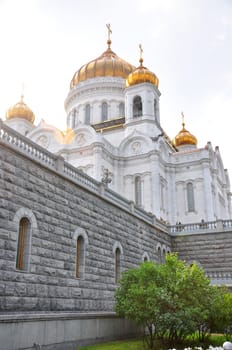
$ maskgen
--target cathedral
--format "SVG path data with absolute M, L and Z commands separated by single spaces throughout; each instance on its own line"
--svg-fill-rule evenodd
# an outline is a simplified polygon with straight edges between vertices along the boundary
M 34 122 L 34 114 L 25 103 L 23 99 L 7 111 L 5 123 L 48 150 L 63 157 L 66 161 L 95 179 L 106 183 L 111 189 L 167 223 L 173 225 L 177 222 L 188 223 L 203 221 L 212 221 L 220 219 L 231 219 L 231 196 L 228 172 L 224 168 L 218 146 L 214 149 L 209 141 L 204 148 L 197 148 L 197 138 L 185 128 L 184 117 L 182 121 L 182 128 L 172 141 L 162 128 L 159 105 L 160 101 L 159 81 L 155 73 L 144 67 L 141 44 L 139 64 L 137 68 L 119 57 L 111 48 L 110 28 L 108 25 L 108 37 L 106 50 L 97 58 L 92 60 L 81 67 L 75 72 L 70 83 L 70 89 L 65 100 L 65 108 L 67 115 L 67 128 L 65 132 L 60 131 L 54 126 L 48 125 L 43 120 L 35 127 Z
M 111 30 L 108 24 L 108 37 L 106 51 L 81 67 L 74 73 L 65 102 L 67 125 L 65 132 L 42 121 L 36 126 L 34 112 L 26 105 L 23 94 L 20 101 L 7 110 L 5 119 L 0 121 L 0 343 L 4 345 L 2 350 L 65 349 L 75 350 L 77 346 L 88 343 L 136 336 L 138 331 L 134 324 L 117 317 L 114 312 L 114 295 L 122 272 L 134 267 L 145 261 L 164 262 L 165 254 L 175 252 L 188 263 L 197 262 L 204 270 L 212 284 L 232 287 L 232 217 L 230 183 L 218 147 L 214 149 L 209 141 L 202 149 L 197 146 L 197 138 L 185 128 L 185 121 L 182 113 L 182 127 L 173 139 L 168 136 L 161 124 L 159 81 L 155 73 L 144 66 L 141 44 L 138 68 L 125 61 L 112 51 Z

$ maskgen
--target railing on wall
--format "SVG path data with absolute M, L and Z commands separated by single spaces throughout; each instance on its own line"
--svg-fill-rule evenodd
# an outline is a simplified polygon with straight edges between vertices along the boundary
M 219 220 L 217 221 L 209 221 L 207 222 L 203 221 L 199 223 L 182 224 L 180 223 L 168 227 L 169 231 L 170 234 L 174 236 L 186 234 L 200 233 L 219 232 L 231 231 L 232 229 L 232 220 Z
M 56 158 L 53 154 L 31 141 L 29 139 L 10 128 L 5 125 L 1 119 L 0 120 L 0 139 L 2 143 L 10 145 L 17 150 L 22 153 L 34 158 L 35 160 L 39 160 L 41 162 L 45 165 L 50 167 L 54 167 Z
M 158 219 L 151 213 L 149 213 L 136 206 L 135 203 L 126 199 L 110 189 L 102 183 L 97 181 L 65 161 L 63 157 L 55 155 L 16 131 L 9 127 L 0 119 L 0 143 L 10 146 L 14 149 L 44 166 L 47 167 L 77 184 L 94 193 L 102 197 L 113 204 L 129 212 L 148 223 L 154 225 L 159 231 L 166 232 L 173 236 L 187 234 L 230 231 L 232 230 L 232 220 L 228 220 L 209 222 L 204 222 L 188 224 L 178 224 L 169 226 L 164 222 Z
M 213 280 L 231 280 L 232 283 L 232 272 L 228 271 L 229 272 L 217 271 L 207 271 L 206 273 L 207 277 L 208 277 Z

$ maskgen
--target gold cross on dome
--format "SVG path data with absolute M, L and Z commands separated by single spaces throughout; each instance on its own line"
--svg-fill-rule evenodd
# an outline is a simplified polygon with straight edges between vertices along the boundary
M 184 121 L 184 114 L 185 113 L 181 112 L 182 120 L 182 124 L 183 128 L 185 124 Z
M 22 85 L 22 89 L 21 92 L 22 90 L 21 97 L 21 101 L 23 101 L 24 95 L 24 93 L 25 85 L 23 81 Z
M 110 41 L 110 34 L 112 34 L 111 26 L 110 23 L 107 23 L 106 26 L 108 30 L 108 41 Z
M 142 58 L 143 48 L 142 50 L 142 46 L 143 45 L 139 44 L 140 54 L 140 59 Z
M 141 67 L 143 63 L 142 52 L 143 54 L 143 49 L 141 44 L 139 44 L 140 54 L 140 58 L 139 60 Z

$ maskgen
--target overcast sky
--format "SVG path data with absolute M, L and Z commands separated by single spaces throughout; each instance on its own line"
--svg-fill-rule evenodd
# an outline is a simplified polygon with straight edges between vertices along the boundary
M 198 147 L 204 147 L 207 142 L 211 140 L 213 147 L 219 146 L 225 168 L 228 168 L 232 180 L 231 132 L 232 106 L 232 0 L 80 0 L 0 0 L 0 118 L 5 119 L 6 110 L 20 100 L 22 81 L 25 85 L 24 100 L 33 111 L 36 117 L 35 124 L 39 123 L 41 119 L 64 130 L 66 126 L 66 114 L 64 110 L 64 102 L 69 90 L 69 84 L 75 72 L 82 65 L 97 57 L 106 49 L 107 33 L 106 23 L 110 22 L 112 30 L 112 50 L 120 57 L 137 66 L 139 65 L 139 43 L 143 46 L 144 65 L 155 73 L 159 79 L 161 120 L 161 124 L 171 139 L 181 130 L 181 110 L 185 115 L 186 128 L 198 138 Z

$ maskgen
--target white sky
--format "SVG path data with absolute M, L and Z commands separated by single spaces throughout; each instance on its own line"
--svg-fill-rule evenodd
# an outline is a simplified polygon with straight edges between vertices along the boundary
M 68 93 L 70 80 L 80 66 L 97 57 L 106 49 L 107 34 L 106 23 L 110 22 L 112 29 L 112 50 L 120 57 L 137 66 L 139 65 L 139 42 L 143 47 L 144 65 L 155 73 L 160 81 L 159 88 L 161 92 L 160 104 L 161 114 L 161 124 L 171 139 L 181 130 L 181 111 L 184 111 L 186 128 L 198 138 L 198 147 L 204 147 L 207 141 L 211 141 L 214 148 L 219 145 L 225 168 L 229 171 L 232 180 L 231 132 L 232 104 L 232 0 L 55 0 L 0 0 L 0 118 L 5 119 L 6 110 L 20 100 L 22 81 L 25 85 L 24 100 L 36 116 L 35 125 L 43 118 L 46 122 L 62 129 L 66 129 L 66 115 L 64 109 L 64 101 Z

